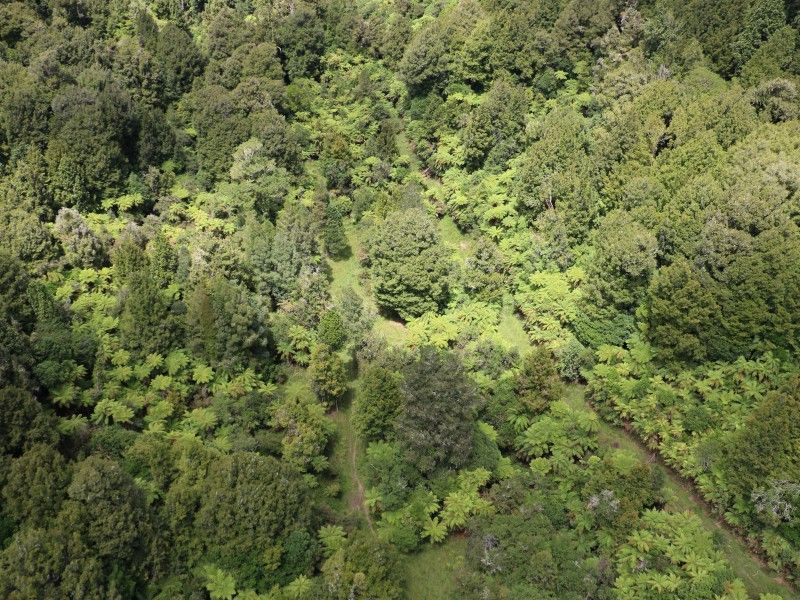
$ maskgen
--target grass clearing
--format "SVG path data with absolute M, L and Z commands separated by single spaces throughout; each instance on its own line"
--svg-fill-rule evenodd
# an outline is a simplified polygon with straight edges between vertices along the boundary
M 439 220 L 439 226 L 441 238 L 443 245 L 453 251 L 453 256 L 463 265 L 467 257 L 471 254 L 473 244 L 471 240 L 462 234 L 453 220 L 450 216 L 445 216 Z
M 504 308 L 502 312 L 498 328 L 498 334 L 510 345 L 518 350 L 520 354 L 524 356 L 532 347 L 527 333 L 520 318 L 509 308 Z
M 310 377 L 306 369 L 294 366 L 288 369 L 287 372 L 288 376 L 286 381 L 283 385 L 283 395 L 313 396 Z
M 361 241 L 355 227 L 349 224 L 345 228 L 346 235 L 351 251 L 348 258 L 341 260 L 329 260 L 328 262 L 331 269 L 332 278 L 331 285 L 331 293 L 334 299 L 338 299 L 346 288 L 351 287 L 362 296 L 366 301 L 366 295 L 360 280 L 360 267 L 357 258 L 361 248 Z
M 456 590 L 455 573 L 464 563 L 464 558 L 466 547 L 466 539 L 462 537 L 451 537 L 444 543 L 435 546 L 427 545 L 424 550 L 405 558 L 407 581 L 406 591 L 408 600 L 447 600 L 454 597 Z

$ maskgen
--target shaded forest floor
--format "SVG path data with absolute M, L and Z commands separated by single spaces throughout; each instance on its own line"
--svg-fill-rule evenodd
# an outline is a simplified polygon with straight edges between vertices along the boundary
M 691 484 L 665 465 L 657 453 L 649 450 L 632 434 L 599 418 L 599 443 L 605 448 L 621 448 L 633 452 L 641 461 L 658 463 L 664 472 L 667 509 L 672 512 L 692 512 L 701 519 L 709 534 L 714 537 L 736 576 L 742 580 L 750 595 L 757 598 L 760 593 L 775 593 L 788 600 L 800 600 L 800 595 L 764 564 L 760 557 L 752 552 L 741 538 L 717 517 Z M 407 597 L 411 600 L 433 600 L 449 598 L 455 591 L 455 573 L 463 563 L 466 540 L 452 535 L 444 544 L 427 547 L 405 559 L 408 578 Z M 349 402 L 347 407 L 335 411 L 331 416 L 336 426 L 336 438 L 331 457 L 331 465 L 341 486 L 341 507 L 370 530 L 374 530 L 371 516 L 364 502 L 366 490 L 358 470 L 363 453 L 350 419 Z M 338 298 L 347 287 L 353 288 L 373 310 L 376 306 L 362 279 L 358 257 L 361 252 L 361 238 L 351 228 L 347 235 L 352 250 L 349 259 L 330 262 L 333 280 L 331 286 L 333 296 Z M 500 334 L 523 354 L 531 347 L 520 318 L 507 308 L 501 317 Z M 443 242 L 452 249 L 455 258 L 462 261 L 471 250 L 471 241 L 462 235 L 448 216 L 439 221 Z M 390 344 L 404 345 L 408 335 L 404 325 L 379 315 L 373 327 L 374 332 L 385 337 Z M 594 411 L 585 399 L 583 386 L 573 385 L 568 388 L 566 400 L 575 408 Z M 358 392 L 358 379 L 352 382 L 350 398 Z

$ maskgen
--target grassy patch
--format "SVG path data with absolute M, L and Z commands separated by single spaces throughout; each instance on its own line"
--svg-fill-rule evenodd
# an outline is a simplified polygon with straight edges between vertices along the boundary
M 337 299 L 341 297 L 342 293 L 346 288 L 351 287 L 365 299 L 366 295 L 360 280 L 360 268 L 357 257 L 360 250 L 360 239 L 354 227 L 351 226 L 346 228 L 346 236 L 351 249 L 351 254 L 346 260 L 329 260 L 329 265 L 331 269 L 332 278 L 331 285 L 331 293 L 333 298 Z
M 446 216 L 439 220 L 439 226 L 441 238 L 444 245 L 453 251 L 454 256 L 462 265 L 472 250 L 472 242 L 465 236 L 460 231 L 455 223 L 450 216 Z
M 498 327 L 498 334 L 508 343 L 519 351 L 520 355 L 524 355 L 531 350 L 530 340 L 519 317 L 509 309 L 503 309 Z
M 290 367 L 287 371 L 287 379 L 283 386 L 283 395 L 286 396 L 292 395 L 308 397 L 313 395 L 313 390 L 311 384 L 310 376 L 306 368 L 294 367 Z
M 352 502 L 357 493 L 357 486 L 352 468 L 351 457 L 351 447 L 355 439 L 355 433 L 351 423 L 349 409 L 332 413 L 331 418 L 337 426 L 333 446 L 330 455 L 330 468 L 340 486 L 340 496 L 331 502 L 332 507 L 339 512 L 348 512 Z
M 456 590 L 455 573 L 464 563 L 464 556 L 466 548 L 466 539 L 462 538 L 452 537 L 444 543 L 436 546 L 429 546 L 420 552 L 406 558 L 407 594 L 408 600 L 443 600 L 453 598 Z

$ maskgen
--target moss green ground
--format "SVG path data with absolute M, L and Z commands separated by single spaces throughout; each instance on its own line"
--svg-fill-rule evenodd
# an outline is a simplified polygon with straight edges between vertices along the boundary
M 428 545 L 421 551 L 406 558 L 405 562 L 407 581 L 407 596 L 409 600 L 448 600 L 455 597 L 456 589 L 455 575 L 464 562 L 464 556 L 466 548 L 466 538 L 451 536 L 446 542 L 435 546 Z
M 698 515 L 711 535 L 715 538 L 736 576 L 742 580 L 751 596 L 757 598 L 759 594 L 772 592 L 788 600 L 800 600 L 800 596 L 753 555 L 739 537 L 726 528 L 710 511 L 704 502 L 697 497 L 692 486 L 665 467 L 668 502 L 666 509 L 677 512 L 689 511 Z M 411 600 L 434 600 L 454 597 L 456 572 L 463 563 L 466 540 L 452 536 L 446 543 L 427 547 L 404 560 L 407 573 L 407 597 Z M 363 525 L 368 525 L 363 505 L 363 489 L 358 472 L 358 464 L 363 453 L 349 418 L 350 410 L 348 405 L 331 415 L 337 430 L 331 453 L 331 466 L 341 486 L 341 495 L 335 502 Z M 331 262 L 333 297 L 338 297 L 347 286 L 355 289 L 374 310 L 375 306 L 363 282 L 357 257 L 361 249 L 361 238 L 351 227 L 347 233 L 352 252 L 349 259 Z M 602 446 L 627 449 L 644 461 L 659 462 L 658 456 L 645 448 L 628 432 L 600 420 L 599 441 Z M 500 334 L 523 354 L 530 349 L 530 343 L 521 321 L 510 309 L 504 309 L 499 327 Z M 440 221 L 442 241 L 452 249 L 455 258 L 462 262 L 471 249 L 471 242 L 460 233 L 452 220 L 447 217 Z M 392 344 L 403 345 L 408 334 L 403 324 L 378 316 L 373 330 Z M 570 386 L 566 398 L 573 406 L 591 410 L 584 398 L 582 386 Z M 303 382 L 289 382 L 293 385 L 303 385 Z M 357 394 L 357 380 L 352 391 Z

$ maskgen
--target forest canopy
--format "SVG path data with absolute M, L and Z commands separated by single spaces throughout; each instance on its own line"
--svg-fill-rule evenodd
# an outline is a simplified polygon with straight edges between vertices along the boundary
M 443 598 L 577 600 L 792 600 L 800 572 L 800 4 L 792 0 L 5 0 L 0 2 L 0 597 L 12 599 L 379 600 Z

